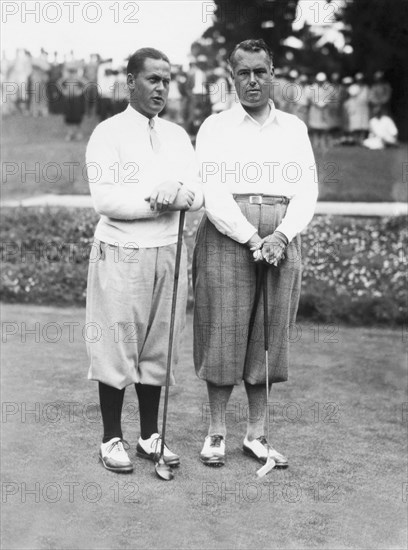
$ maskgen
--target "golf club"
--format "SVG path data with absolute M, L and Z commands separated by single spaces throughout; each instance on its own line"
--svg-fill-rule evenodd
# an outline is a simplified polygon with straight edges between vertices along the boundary
M 257 478 L 262 478 L 267 474 L 275 467 L 276 463 L 269 455 L 269 436 L 270 428 L 268 404 L 269 400 L 269 367 L 268 369 L 269 361 L 269 325 L 268 302 L 268 283 L 267 274 L 266 272 L 267 268 L 264 264 L 262 274 L 263 295 L 264 315 L 264 338 L 265 360 L 266 393 L 266 421 L 267 433 L 266 433 L 268 448 L 267 446 L 268 455 L 266 463 L 256 472 Z
M 185 214 L 185 210 L 180 211 L 177 246 L 176 255 L 173 290 L 170 325 L 167 361 L 163 414 L 160 453 L 156 463 L 155 464 L 155 470 L 158 477 L 167 481 L 173 479 L 174 475 L 170 466 L 165 463 L 164 456 L 165 437 L 167 417 L 167 413 L 169 392 L 171 365 L 175 317 L 177 298 L 178 284 L 182 246 L 182 242 Z

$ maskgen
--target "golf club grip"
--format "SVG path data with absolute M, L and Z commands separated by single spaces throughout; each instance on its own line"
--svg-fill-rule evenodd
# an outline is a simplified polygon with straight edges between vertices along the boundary
M 161 446 L 160 455 L 163 456 L 164 451 L 167 413 L 169 388 L 171 365 L 173 341 L 175 317 L 176 309 L 178 284 L 182 246 L 182 241 L 185 215 L 185 211 L 181 210 L 179 218 L 178 236 L 176 254 L 174 277 L 173 292 L 171 310 L 170 324 L 169 339 L 167 359 L 165 394 L 163 411 L 162 432 Z

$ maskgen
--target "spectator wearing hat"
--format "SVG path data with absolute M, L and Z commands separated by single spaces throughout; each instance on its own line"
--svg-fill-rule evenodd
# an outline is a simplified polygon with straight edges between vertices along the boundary
M 30 112 L 33 117 L 48 116 L 48 107 L 47 86 L 49 78 L 50 63 L 48 61 L 48 54 L 43 48 L 41 50 L 40 56 L 33 59 L 32 62 L 32 71 L 30 77 Z
M 112 102 L 112 107 L 113 115 L 119 114 L 125 110 L 128 106 L 129 98 L 127 82 L 126 67 L 123 66 L 112 70 L 112 73 L 114 77 L 113 81 Z
M 310 90 L 309 77 L 305 74 L 300 74 L 296 80 L 299 90 L 299 95 L 298 99 L 296 103 L 296 108 L 295 113 L 308 127 L 309 121 L 310 95 Z
M 27 115 L 29 111 L 29 103 L 28 88 L 29 80 L 32 70 L 32 59 L 30 54 L 25 50 L 20 48 L 16 50 L 16 56 L 11 65 L 8 75 L 8 80 L 16 85 L 16 94 L 14 97 L 15 106 L 18 111 L 25 115 Z
M 59 62 L 58 57 L 58 53 L 56 50 L 54 53 L 54 58 L 50 64 L 49 77 L 47 87 L 47 94 L 49 102 L 49 112 L 52 114 L 63 114 L 64 111 L 63 98 L 61 91 L 58 86 L 58 82 L 63 75 L 63 64 Z
M 283 91 L 284 92 L 285 106 L 285 112 L 292 114 L 296 114 L 296 107 L 299 95 L 299 89 L 297 81 L 299 74 L 297 70 L 293 69 L 288 72 L 287 81 Z
M 340 137 L 342 125 L 342 104 L 344 100 L 344 88 L 340 80 L 340 75 L 338 72 L 334 72 L 330 77 L 330 92 L 328 98 L 327 113 L 329 133 L 332 142 L 338 141 Z
M 390 99 L 391 99 L 392 91 L 391 85 L 384 79 L 384 74 L 381 70 L 374 73 L 373 82 L 370 88 L 369 93 L 369 97 L 370 113 L 372 117 L 379 113 L 378 107 L 382 107 L 382 113 L 388 112 Z
M 64 74 L 58 82 L 58 86 L 63 96 L 64 108 L 64 118 L 67 128 L 66 141 L 77 140 L 82 140 L 81 125 L 85 110 L 85 103 L 84 92 L 86 88 L 87 82 L 83 75 L 83 68 L 80 62 L 72 60 L 65 64 Z
M 294 108 L 293 113 L 308 126 L 309 124 L 310 93 L 309 85 L 308 80 L 308 76 L 304 74 L 300 74 L 296 80 L 297 85 L 298 95 L 296 100 L 294 104 Z
M 341 82 L 343 93 L 343 98 L 341 110 L 342 122 L 342 135 L 340 141 L 341 145 L 350 145 L 355 143 L 351 135 L 350 129 L 349 116 L 348 102 L 349 98 L 349 91 L 350 87 L 354 84 L 354 79 L 350 76 L 344 76 Z
M 199 55 L 196 60 L 190 63 L 190 69 L 187 78 L 187 87 L 190 96 L 189 109 L 188 131 L 191 135 L 195 135 L 198 129 L 197 126 L 197 121 L 201 122 L 211 113 L 211 107 L 208 95 L 206 67 L 207 57 L 203 55 Z
M 5 84 L 8 80 L 8 76 L 10 69 L 10 61 L 6 58 L 6 53 L 3 49 L 2 56 L 0 67 L 0 99 L 2 107 L 2 113 L 4 116 L 12 114 L 14 110 L 13 100 L 12 96 L 11 99 L 6 92 Z
M 330 87 L 328 83 L 326 73 L 320 72 L 316 75 L 314 84 L 310 88 L 310 93 L 309 126 L 311 138 L 313 146 L 318 148 L 323 147 L 323 148 L 327 147 L 328 143 L 329 120 L 328 115 L 328 109 L 330 93 Z
M 112 59 L 108 59 L 101 62 L 98 68 L 98 72 L 97 77 L 99 98 L 98 99 L 98 113 L 100 121 L 107 119 L 113 115 L 113 92 L 115 81 L 115 77 L 112 66 Z
M 271 87 L 271 93 L 270 97 L 274 102 L 274 103 L 277 108 L 286 112 L 288 107 L 288 103 L 286 95 L 287 87 L 290 81 L 288 76 L 290 71 L 288 67 L 284 65 L 281 69 L 277 68 L 274 80 Z
M 85 94 L 85 111 L 88 116 L 95 115 L 97 110 L 98 92 L 98 88 L 97 79 L 99 63 L 100 59 L 99 54 L 94 53 L 90 55 L 89 61 L 85 64 L 84 71 L 84 78 L 86 79 L 87 83 Z
M 167 103 L 162 115 L 162 117 L 168 120 L 177 124 L 182 125 L 183 123 L 183 98 L 180 87 L 180 69 L 176 66 L 171 66 L 171 80 L 169 86 L 169 90 Z
M 354 79 L 354 83 L 349 86 L 348 91 L 348 98 L 344 104 L 347 115 L 348 125 L 348 130 L 353 143 L 361 144 L 368 134 L 369 122 L 369 89 L 364 79 L 364 75 L 361 73 L 357 73 Z
M 216 114 L 231 108 L 231 84 L 227 73 L 224 67 L 217 67 L 213 72 L 212 76 L 209 80 L 209 96 L 211 104 L 212 113 Z

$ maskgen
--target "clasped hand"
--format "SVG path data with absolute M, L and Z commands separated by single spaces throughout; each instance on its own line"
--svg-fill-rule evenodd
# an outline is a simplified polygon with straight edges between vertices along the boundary
M 153 189 L 152 193 L 144 199 L 150 203 L 151 210 L 161 211 L 188 210 L 194 202 L 195 193 L 187 188 L 178 181 L 168 180 L 161 183 Z
M 279 262 L 283 259 L 287 244 L 285 236 L 278 232 L 276 232 L 262 239 L 258 236 L 250 240 L 248 244 L 253 253 L 254 261 L 257 262 L 264 262 L 271 265 L 278 266 Z

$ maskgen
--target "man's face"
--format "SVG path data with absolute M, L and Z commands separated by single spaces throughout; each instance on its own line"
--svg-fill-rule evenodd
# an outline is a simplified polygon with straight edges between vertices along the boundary
M 257 108 L 265 106 L 268 102 L 270 95 L 273 72 L 273 68 L 266 52 L 262 50 L 257 52 L 249 52 L 238 49 L 235 54 L 232 75 L 239 100 L 243 106 Z
M 144 62 L 144 68 L 135 76 L 128 73 L 127 81 L 131 96 L 131 102 L 134 108 L 146 117 L 151 118 L 161 112 L 165 106 L 167 99 L 169 89 L 170 77 L 170 66 L 166 61 L 147 58 Z

